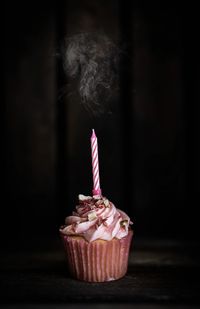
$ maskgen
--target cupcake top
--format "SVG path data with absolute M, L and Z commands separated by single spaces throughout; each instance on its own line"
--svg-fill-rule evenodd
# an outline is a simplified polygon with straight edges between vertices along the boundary
M 72 213 L 72 216 L 65 217 L 65 225 L 60 228 L 60 232 L 65 235 L 75 235 L 84 237 L 89 243 L 97 239 L 107 240 L 111 240 L 114 238 L 120 239 L 124 237 L 128 234 L 129 225 L 132 224 L 128 215 L 122 211 L 116 208 L 113 203 L 109 201 L 106 197 L 96 195 L 92 197 L 80 194 L 78 197 L 79 203 L 76 207 L 76 211 Z

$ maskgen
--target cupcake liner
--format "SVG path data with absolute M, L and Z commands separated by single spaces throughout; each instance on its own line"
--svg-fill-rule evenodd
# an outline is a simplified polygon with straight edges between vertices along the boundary
M 133 230 L 130 230 L 127 236 L 121 239 L 117 239 L 115 238 L 109 241 L 101 240 L 96 240 L 90 243 L 86 241 L 83 237 L 79 236 L 70 236 L 61 234 L 63 241 L 67 259 L 69 269 L 73 277 L 77 279 L 89 282 L 102 282 L 107 281 L 116 280 L 122 277 L 126 274 L 128 265 L 128 260 L 130 247 L 133 234 Z

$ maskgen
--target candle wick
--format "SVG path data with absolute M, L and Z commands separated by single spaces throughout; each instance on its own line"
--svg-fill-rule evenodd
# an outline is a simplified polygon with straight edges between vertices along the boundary
M 96 137 L 95 131 L 96 130 L 92 129 L 92 136 L 93 138 Z

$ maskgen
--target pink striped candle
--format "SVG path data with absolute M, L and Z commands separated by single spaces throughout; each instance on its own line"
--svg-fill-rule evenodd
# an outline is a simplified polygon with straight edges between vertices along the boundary
M 93 195 L 101 195 L 100 183 L 99 174 L 99 170 L 98 153 L 98 148 L 97 137 L 96 137 L 94 129 L 92 130 L 91 143 L 91 147 L 92 163 L 93 181 L 93 189 L 92 191 Z

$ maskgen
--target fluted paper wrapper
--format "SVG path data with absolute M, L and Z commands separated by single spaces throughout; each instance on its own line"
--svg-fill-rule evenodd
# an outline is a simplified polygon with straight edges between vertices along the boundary
M 83 237 L 75 236 L 69 236 L 61 234 L 63 241 L 67 259 L 69 269 L 73 277 L 77 279 L 89 282 L 103 282 L 107 281 L 116 280 L 122 277 L 126 274 L 128 265 L 128 260 L 130 247 L 133 234 L 133 230 L 130 230 L 127 236 L 121 239 L 117 239 L 115 238 L 109 241 L 100 240 L 96 240 L 90 243 L 86 241 Z

